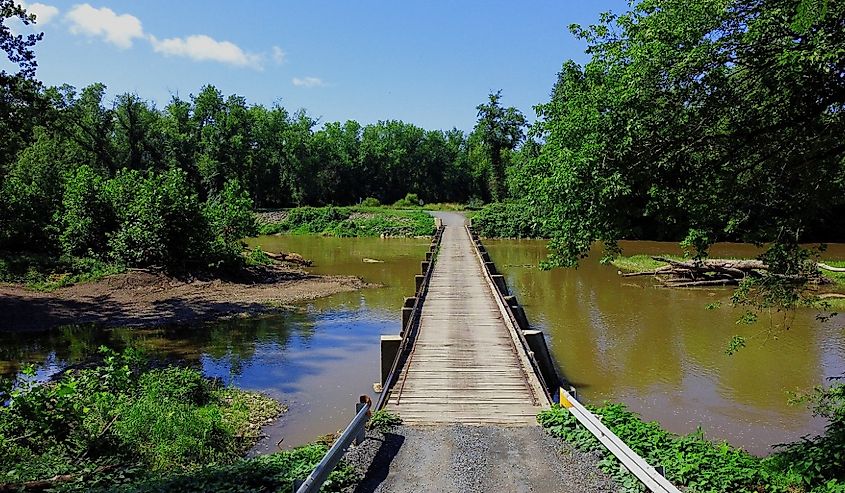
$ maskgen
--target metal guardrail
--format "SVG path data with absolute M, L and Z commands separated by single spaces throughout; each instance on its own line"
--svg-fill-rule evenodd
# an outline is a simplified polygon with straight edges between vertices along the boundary
M 403 361 L 406 357 L 411 345 L 416 338 L 420 315 L 436 260 L 436 253 L 429 262 L 419 292 L 415 293 L 416 299 L 412 308 L 412 313 L 406 326 L 402 328 L 403 337 L 387 378 L 382 384 L 382 390 L 375 406 L 376 411 L 382 409 L 386 403 L 390 393 L 391 388 L 395 382 L 397 377 L 403 366 Z M 434 253 L 438 251 L 445 227 L 441 225 L 437 227 L 433 240 Z
M 680 493 L 679 489 L 674 486 L 653 467 L 629 447 L 617 436 L 602 423 L 598 417 L 584 407 L 572 394 L 561 388 L 560 393 L 560 404 L 569 410 L 583 426 L 587 428 L 614 456 L 652 492 L 665 493 Z
M 368 396 L 362 396 L 362 402 L 358 404 L 356 415 L 347 427 L 337 439 L 322 460 L 302 483 L 298 485 L 294 485 L 296 493 L 317 493 L 330 474 L 338 464 L 353 441 L 357 444 L 362 441 L 365 433 L 364 427 L 369 418 L 372 404 Z

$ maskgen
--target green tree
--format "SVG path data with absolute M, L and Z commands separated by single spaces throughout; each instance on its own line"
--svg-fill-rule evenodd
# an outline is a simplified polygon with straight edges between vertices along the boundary
M 501 90 L 489 94 L 487 103 L 477 106 L 478 116 L 476 130 L 480 135 L 490 163 L 490 188 L 491 196 L 495 201 L 504 200 L 507 194 L 506 181 L 506 169 L 509 158 L 508 154 L 518 146 L 524 137 L 524 130 L 526 123 L 524 115 L 517 109 L 513 107 L 501 107 Z
M 537 132 L 545 144 L 537 157 L 528 161 L 519 172 L 534 191 L 531 202 L 554 234 L 550 255 L 555 264 L 571 265 L 598 240 L 612 248 L 619 238 L 681 239 L 686 236 L 701 249 L 720 239 L 776 243 L 797 255 L 797 242 L 837 231 L 829 227 L 840 222 L 845 205 L 845 149 L 841 137 L 845 129 L 845 54 L 844 5 L 829 2 L 824 15 L 804 15 L 811 23 L 800 33 L 793 29 L 804 1 L 644 0 L 624 15 L 603 14 L 600 24 L 587 28 L 573 27 L 573 32 L 587 43 L 591 60 L 584 66 L 565 62 L 549 102 L 539 106 Z

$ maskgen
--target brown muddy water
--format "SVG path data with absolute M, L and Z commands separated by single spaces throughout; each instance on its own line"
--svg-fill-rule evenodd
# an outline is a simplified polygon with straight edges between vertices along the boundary
M 805 408 L 788 405 L 789 391 L 807 389 L 845 371 L 845 316 L 823 324 L 815 319 L 817 311 L 801 310 L 786 330 L 778 329 L 781 319 L 764 317 L 753 327 L 736 325 L 739 312 L 728 307 L 730 289 L 672 290 L 656 287 L 650 278 L 620 278 L 613 266 L 601 265 L 593 258 L 585 260 L 577 270 L 540 271 L 535 265 L 546 254 L 544 241 L 487 240 L 489 252 L 523 305 L 532 323 L 545 331 L 552 351 L 565 377 L 577 387 L 579 396 L 588 402 L 618 401 L 675 432 L 687 433 L 700 426 L 711 440 L 724 440 L 758 454 L 768 453 L 773 445 L 822 431 L 824 423 L 814 419 Z M 161 357 L 183 360 L 230 384 L 267 393 L 289 405 L 289 412 L 267 430 L 270 436 L 254 452 L 274 451 L 282 438 L 282 448 L 290 448 L 343 428 L 354 413 L 354 404 L 361 393 L 373 394 L 372 385 L 379 377 L 379 335 L 399 333 L 401 300 L 413 292 L 414 281 L 429 240 L 361 238 L 285 237 L 270 236 L 248 240 L 268 251 L 292 251 L 314 260 L 314 273 L 355 275 L 384 287 L 336 295 L 305 304 L 282 314 L 188 326 L 144 329 L 99 329 L 78 326 L 40 334 L 0 334 L 0 374 L 15 375 L 26 362 L 39 365 L 38 378 L 44 378 L 66 366 L 89 358 L 101 344 L 117 348 L 138 345 Z M 669 243 L 632 242 L 623 244 L 626 253 L 675 253 L 677 245 Z M 745 245 L 718 245 L 713 256 L 753 256 L 754 248 Z M 748 336 L 748 346 L 732 357 L 724 354 L 730 337 L 736 334 Z M 845 258 L 845 245 L 829 245 L 828 258 Z M 721 300 L 725 306 L 709 311 L 705 305 Z M 379 263 L 363 262 L 364 257 L 384 261 Z
M 845 316 L 841 315 L 825 323 L 816 320 L 817 310 L 800 309 L 785 327 L 783 317 L 761 316 L 757 324 L 746 326 L 735 323 L 743 311 L 729 307 L 731 289 L 666 289 L 648 277 L 622 278 L 615 267 L 598 263 L 599 251 L 582 262 L 577 270 L 540 271 L 535 265 L 546 255 L 545 241 L 486 240 L 488 251 L 527 312 L 530 322 L 545 331 L 551 351 L 565 378 L 576 387 L 579 397 L 588 402 L 599 404 L 606 400 L 622 402 L 648 420 L 658 420 L 665 428 L 678 433 L 690 433 L 700 426 L 710 440 L 725 440 L 758 455 L 770 452 L 773 445 L 824 431 L 824 421 L 813 418 L 807 408 L 788 404 L 789 392 L 807 390 L 845 371 Z M 625 255 L 669 253 L 680 254 L 677 244 L 653 242 L 622 242 Z M 713 257 L 752 257 L 759 253 L 752 245 L 718 244 L 710 251 Z M 731 357 L 724 353 L 733 334 L 747 337 L 747 346 Z M 829 245 L 825 258 L 845 259 L 845 244 Z M 722 308 L 706 309 L 713 302 L 722 302 Z

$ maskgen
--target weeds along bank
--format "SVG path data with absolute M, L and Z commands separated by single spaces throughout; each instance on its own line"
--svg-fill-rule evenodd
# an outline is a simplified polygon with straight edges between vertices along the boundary
M 663 430 L 657 422 L 645 422 L 636 414 L 626 409 L 624 405 L 608 403 L 600 407 L 588 406 L 602 421 L 605 425 L 651 465 L 664 467 L 664 476 L 675 485 L 689 492 L 830 493 L 845 493 L 845 471 L 843 459 L 845 452 L 845 385 L 835 385 L 827 390 L 818 389 L 804 398 L 813 404 L 815 414 L 830 420 L 824 434 L 781 446 L 778 451 L 768 457 L 760 458 L 724 443 L 714 443 L 706 439 L 702 430 L 683 437 Z M 600 467 L 614 478 L 625 493 L 646 492 L 645 487 L 565 408 L 555 407 L 538 415 L 538 421 L 550 434 L 562 438 L 583 451 L 594 451 L 601 456 Z
M 65 491 L 220 491 L 267 491 L 289 486 L 292 479 L 305 477 L 326 452 L 326 444 L 317 444 L 254 459 L 243 459 L 243 454 L 259 439 L 261 426 L 285 410 L 278 402 L 260 394 L 223 387 L 193 369 L 172 366 L 158 367 L 132 350 L 116 353 L 102 349 L 102 362 L 93 368 L 68 371 L 55 381 L 41 384 L 20 383 L 16 389 L 7 380 L 0 391 L 0 398 L 8 404 L 0 408 L 0 491 L 36 490 Z M 341 467 L 333 477 L 334 485 L 351 482 L 351 473 Z

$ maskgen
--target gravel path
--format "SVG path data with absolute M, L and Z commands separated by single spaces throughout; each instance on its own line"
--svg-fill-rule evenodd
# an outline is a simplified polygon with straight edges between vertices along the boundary
M 615 492 L 620 490 L 608 476 L 597 468 L 597 457 L 575 450 L 569 445 L 549 435 L 541 427 L 484 427 L 453 425 L 450 426 L 422 427 L 399 426 L 387 433 L 369 432 L 366 442 L 346 453 L 346 460 L 360 470 L 364 478 L 353 491 L 357 493 L 370 492 L 468 492 Z

